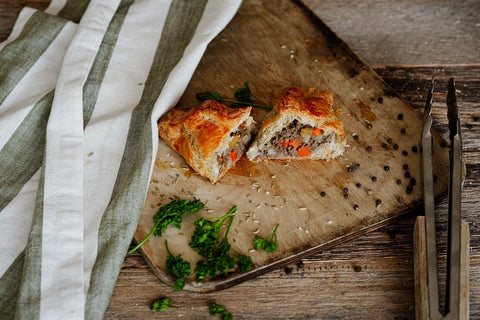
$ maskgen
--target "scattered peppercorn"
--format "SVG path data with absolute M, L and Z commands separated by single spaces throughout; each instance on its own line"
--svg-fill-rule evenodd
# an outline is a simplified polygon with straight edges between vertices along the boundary
M 398 144 L 394 144 L 393 147 L 394 150 L 398 150 L 399 146 Z
M 384 98 L 380 97 L 376 100 L 380 103 L 383 103 L 383 99 Z
M 371 146 L 367 146 L 366 148 L 366 152 L 370 152 L 368 153 L 372 152 L 372 147 Z
M 382 200 L 380 199 L 376 199 L 375 204 L 376 202 L 377 207 L 378 206 L 382 203 Z
M 342 196 L 346 199 L 348 199 L 349 196 L 348 193 L 346 193 Z
M 403 120 L 403 115 L 404 114 L 400 113 L 397 115 L 397 119 L 402 120 Z
M 409 194 L 413 193 L 412 192 L 412 186 L 410 185 L 408 185 L 406 189 L 406 193 Z
M 357 162 L 356 165 L 355 163 L 353 167 L 355 171 L 356 170 L 360 167 L 360 166 L 359 162 L 358 164 Z
M 400 129 L 401 134 L 406 134 L 406 129 L 405 128 L 401 128 L 401 131 Z
M 408 164 L 404 164 L 403 167 L 404 170 L 408 170 L 409 168 Z
M 344 193 L 348 193 L 348 188 L 345 187 L 343 190 Z
M 404 176 L 405 178 L 409 178 L 410 176 L 410 172 L 408 171 L 406 172 L 405 172 Z
M 348 172 L 352 172 L 354 170 L 353 167 L 348 166 L 347 169 Z
M 361 183 L 356 183 L 356 187 L 359 188 L 361 187 Z
M 411 150 L 413 150 L 411 151 L 416 153 L 418 151 L 418 147 L 416 146 L 412 146 Z
M 386 149 L 388 146 L 386 143 L 382 143 L 382 148 Z
M 377 182 L 377 177 L 375 176 L 374 176 L 370 179 L 375 182 L 376 180 Z
M 389 171 L 390 169 L 391 168 L 387 165 L 384 166 L 384 171 Z
M 324 197 L 326 196 L 326 193 L 323 191 L 321 191 L 320 194 L 323 198 Z
M 354 133 L 353 138 L 356 142 L 357 141 L 359 140 L 359 136 L 355 134 Z
M 411 178 L 409 182 L 410 182 L 410 186 L 411 184 L 412 186 L 416 184 L 416 179 L 415 178 Z
M 388 138 L 387 141 L 390 145 L 393 141 L 392 138 Z
M 402 155 L 407 156 L 408 156 L 408 153 L 405 149 L 403 152 L 402 150 Z
M 356 203 L 353 207 L 354 210 L 358 210 L 359 209 L 359 205 L 357 204 Z
M 402 181 L 401 179 L 397 179 L 396 181 L 397 185 L 399 185 L 403 182 Z

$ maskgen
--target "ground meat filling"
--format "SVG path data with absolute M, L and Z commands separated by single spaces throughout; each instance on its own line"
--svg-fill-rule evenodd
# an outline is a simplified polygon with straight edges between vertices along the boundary
M 242 125 L 241 124 L 235 132 L 230 133 L 231 138 L 229 148 L 224 152 L 218 156 L 218 160 L 220 168 L 220 172 L 231 167 L 245 152 L 247 148 L 251 141 L 252 137 L 251 133 L 252 129 Z
M 261 149 L 262 157 L 278 158 L 291 157 L 308 157 L 311 152 L 312 154 L 318 146 L 331 141 L 331 134 L 324 134 L 322 130 L 313 127 L 309 125 L 303 125 L 297 120 L 295 120 L 280 131 Z

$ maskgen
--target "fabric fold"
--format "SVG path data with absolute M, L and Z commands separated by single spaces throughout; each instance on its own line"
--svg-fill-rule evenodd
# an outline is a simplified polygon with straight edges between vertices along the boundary
M 0 62 L 15 62 L 8 65 L 0 64 L 0 125 L 8 129 L 0 133 L 0 248 L 0 319 L 102 319 L 140 216 L 153 168 L 157 146 L 156 121 L 163 113 L 176 104 L 186 87 L 208 44 L 231 20 L 240 5 L 241 0 L 116 0 L 54 0 L 44 13 L 27 8 L 20 14 L 10 37 L 0 45 Z

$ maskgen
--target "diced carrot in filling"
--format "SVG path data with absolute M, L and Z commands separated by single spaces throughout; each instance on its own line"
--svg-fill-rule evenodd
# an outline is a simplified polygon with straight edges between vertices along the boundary
M 287 141 L 283 141 L 282 140 L 281 145 L 283 148 L 287 148 L 289 144 L 288 143 Z
M 236 151 L 233 148 L 230 152 L 229 156 L 230 156 L 232 162 L 235 162 L 237 158 L 237 156 L 238 156 Z
M 298 137 L 296 138 L 294 139 L 296 140 L 290 140 L 288 141 L 288 145 L 293 147 L 294 148 L 298 148 L 300 146 L 301 142 L 300 138 Z
M 312 135 L 315 136 L 320 136 L 323 132 L 323 130 L 316 127 L 314 127 L 312 131 Z
M 310 156 L 311 152 L 311 148 L 308 146 L 303 146 L 299 148 L 298 148 L 297 152 L 299 157 L 306 157 Z

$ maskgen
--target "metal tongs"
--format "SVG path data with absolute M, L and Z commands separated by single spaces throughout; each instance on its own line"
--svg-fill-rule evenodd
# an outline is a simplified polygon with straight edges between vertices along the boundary
M 432 107 L 434 84 L 433 78 L 425 107 L 422 137 L 422 156 L 425 217 L 417 217 L 414 235 L 416 319 L 468 319 L 469 307 L 469 274 L 469 236 L 468 223 L 461 220 L 462 154 L 462 143 L 454 79 L 449 78 L 447 98 L 449 136 L 450 142 L 450 164 L 448 198 L 447 261 L 445 287 L 445 298 L 442 308 L 440 301 L 437 250 L 437 243 L 435 209 L 433 163 L 433 151 L 431 129 L 433 121 L 431 113 Z

